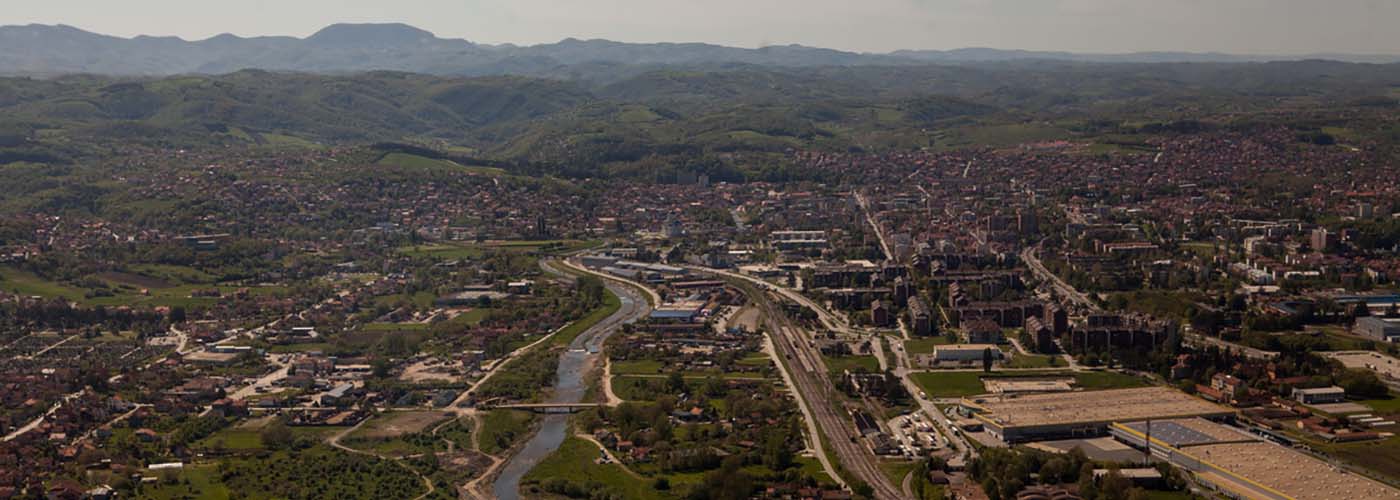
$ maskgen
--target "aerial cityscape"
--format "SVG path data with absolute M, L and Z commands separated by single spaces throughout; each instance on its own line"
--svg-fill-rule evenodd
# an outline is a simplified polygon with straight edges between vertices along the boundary
M 1194 43 L 1232 39 L 1207 30 L 1175 47 L 1067 51 L 1092 35 L 1015 48 L 867 49 L 910 40 L 860 22 L 850 51 L 798 44 L 724 45 L 728 38 L 637 43 L 557 36 L 558 43 L 470 42 L 400 23 L 333 23 L 304 36 L 264 30 L 196 37 L 108 35 L 48 20 L 69 13 L 36 4 L 34 17 L 0 14 L 0 436 L 0 499 L 583 499 L 1334 500 L 1400 498 L 1400 39 L 1392 32 L 1400 7 L 1341 8 L 1317 28 L 1372 15 L 1354 38 L 1309 36 L 1265 54 L 1272 27 L 1240 28 L 1255 40 L 1207 51 Z M 143 0 L 155 20 L 174 23 L 180 12 Z M 112 17 L 111 33 L 148 29 Z M 890 30 L 916 10 L 889 9 Z M 1270 19 L 1306 12 L 1289 0 Z M 1142 45 L 1171 39 L 1144 27 Z M 797 12 L 797 25 L 835 20 Z M 802 32 L 775 18 L 776 34 Z

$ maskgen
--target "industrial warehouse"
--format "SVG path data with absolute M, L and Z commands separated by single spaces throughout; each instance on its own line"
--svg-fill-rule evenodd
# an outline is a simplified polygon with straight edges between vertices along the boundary
M 963 406 L 974 413 L 988 433 L 1008 443 L 1106 435 L 1111 423 L 1137 420 L 1194 417 L 1213 419 L 1226 419 L 1235 413 L 1231 410 L 1166 387 L 1139 388 L 1012 396 L 988 397 L 962 401 Z
M 1200 481 L 1228 497 L 1271 500 L 1331 500 L 1400 498 L 1400 491 L 1360 475 L 1348 472 L 1284 446 L 1261 440 L 1235 428 L 1197 418 L 1112 424 L 1111 433 L 1117 440 L 1143 450 L 1150 439 L 1153 458 L 1167 461 L 1191 473 Z

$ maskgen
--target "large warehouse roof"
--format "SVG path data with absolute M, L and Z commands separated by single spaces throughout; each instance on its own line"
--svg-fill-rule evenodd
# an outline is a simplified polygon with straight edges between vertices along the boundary
M 1221 415 L 1230 414 L 1231 410 L 1166 387 L 1137 388 L 990 398 L 969 405 L 982 408 L 985 412 L 978 416 L 987 422 L 1004 428 L 1101 423 L 1150 419 Z

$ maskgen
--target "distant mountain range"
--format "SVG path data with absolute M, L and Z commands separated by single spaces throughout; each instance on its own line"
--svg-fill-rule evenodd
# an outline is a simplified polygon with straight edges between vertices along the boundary
M 305 38 L 279 36 L 246 38 L 226 34 L 195 42 L 172 37 L 141 36 L 124 38 L 93 33 L 65 25 L 0 26 L 0 75 L 26 75 L 47 76 L 80 73 L 123 75 L 221 74 L 246 69 L 335 73 L 389 70 L 445 75 L 479 76 L 508 74 L 567 77 L 622 66 L 696 66 L 738 64 L 792 67 L 990 63 L 1021 61 L 1054 61 L 1088 63 L 1151 63 L 1174 62 L 1231 63 L 1318 59 L 1364 63 L 1399 63 L 1400 55 L 1317 54 L 1294 56 L 1249 56 L 1212 53 L 1150 52 L 1115 54 L 1089 54 L 972 48 L 945 51 L 905 50 L 884 54 L 858 53 L 794 45 L 746 49 L 699 43 L 626 43 L 603 40 L 566 39 L 557 43 L 528 46 L 479 44 L 460 39 L 446 39 L 405 24 L 335 24 Z

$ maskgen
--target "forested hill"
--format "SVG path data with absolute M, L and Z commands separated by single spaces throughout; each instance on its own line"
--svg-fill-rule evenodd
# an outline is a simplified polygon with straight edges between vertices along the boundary
M 175 147 L 254 145 L 282 147 L 398 142 L 469 151 L 476 158 L 547 164 L 585 176 L 606 168 L 639 169 L 649 158 L 709 161 L 708 156 L 739 151 L 780 152 L 795 148 L 888 150 L 990 146 L 1128 132 L 1150 125 L 1206 118 L 1247 123 L 1255 114 L 1284 112 L 1315 130 L 1327 125 L 1307 117 L 1314 110 L 1394 110 L 1400 91 L 1400 66 L 1305 61 L 1281 63 L 1155 64 L 1001 63 L 955 66 L 940 65 L 782 68 L 747 65 L 719 65 L 700 70 L 660 67 L 603 80 L 534 78 L 521 76 L 455 77 L 384 71 L 335 75 L 247 70 L 221 75 L 189 75 L 157 78 L 78 76 L 51 78 L 0 78 L 0 162 L 64 162 L 110 142 L 137 142 Z
M 306 38 L 275 36 L 245 38 L 227 34 L 194 41 L 162 36 L 115 37 L 90 32 L 66 25 L 0 26 L 0 75 L 58 75 L 75 73 L 121 75 L 221 74 L 245 69 L 337 73 L 389 70 L 444 75 L 477 76 L 506 74 L 557 77 L 588 73 L 602 78 L 633 66 L 668 65 L 746 64 L 785 67 L 901 65 L 1026 61 L 1141 63 L 1180 62 L 1259 62 L 1275 60 L 1327 59 L 1352 62 L 1389 63 L 1400 62 L 1400 55 L 1319 54 L 1287 56 L 1246 56 L 1211 53 L 1171 53 L 1083 54 L 976 48 L 941 51 L 911 50 L 882 54 L 858 53 L 796 45 L 773 46 L 750 49 L 699 43 L 627 43 L 604 40 L 566 39 L 556 43 L 527 46 L 481 44 L 459 39 L 443 39 L 429 32 L 402 24 L 334 24 Z

